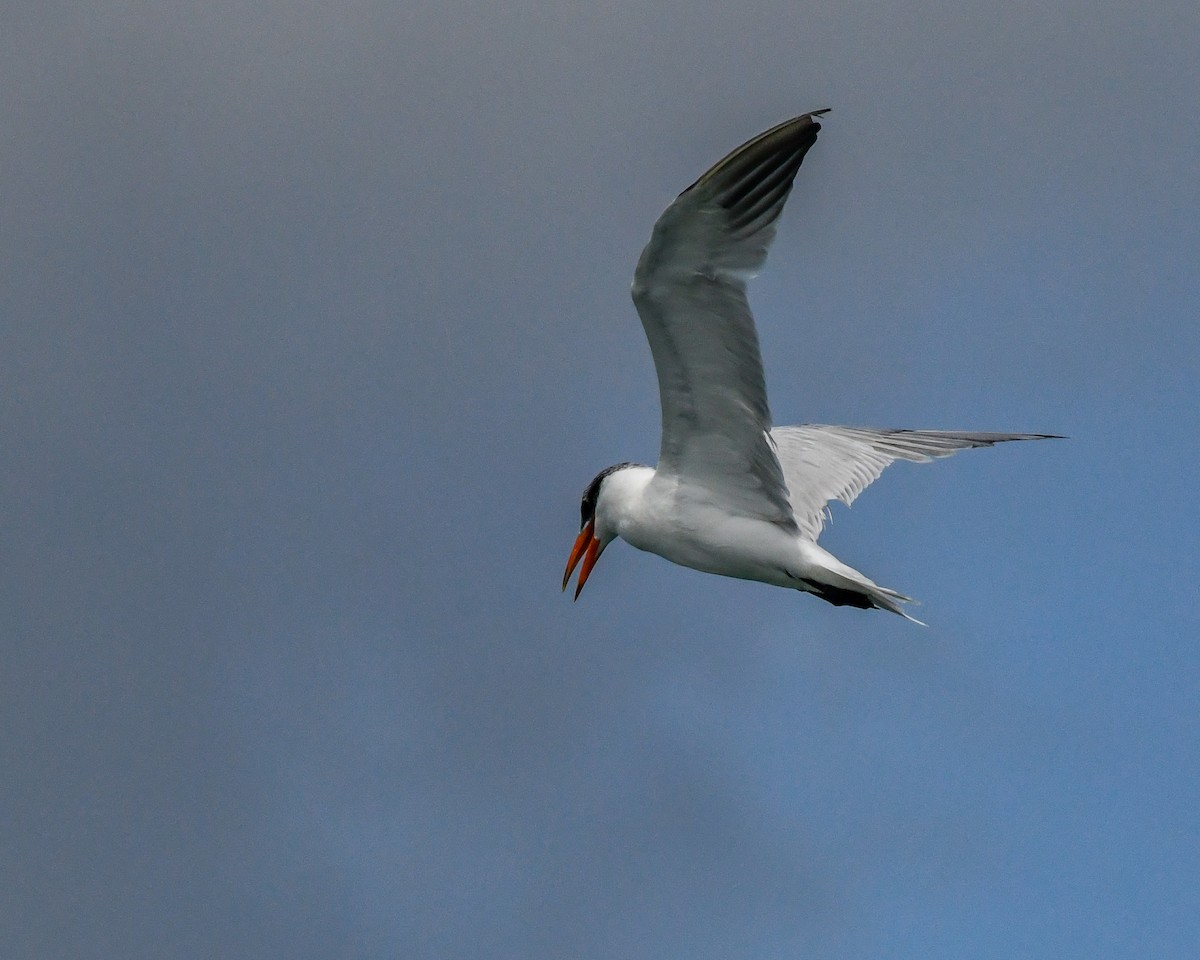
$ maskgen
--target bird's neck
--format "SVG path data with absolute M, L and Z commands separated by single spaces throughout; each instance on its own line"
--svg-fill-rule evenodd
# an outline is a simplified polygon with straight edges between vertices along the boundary
M 597 506 L 596 519 L 596 535 L 603 541 L 622 534 L 623 529 L 640 518 L 645 511 L 645 501 L 646 491 L 655 474 L 655 469 L 642 465 L 635 465 L 618 470 L 605 479 Z

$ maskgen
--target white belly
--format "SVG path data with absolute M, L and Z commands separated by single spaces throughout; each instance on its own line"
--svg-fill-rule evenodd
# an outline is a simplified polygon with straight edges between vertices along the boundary
M 731 516 L 713 508 L 700 506 L 679 509 L 678 505 L 669 515 L 648 511 L 621 524 L 618 534 L 636 548 L 659 555 L 677 564 L 708 573 L 793 587 L 803 564 L 797 535 L 765 521 Z
M 596 512 L 595 536 L 606 543 L 615 535 L 639 549 L 658 555 L 677 564 L 708 573 L 811 592 L 836 605 L 873 606 L 907 616 L 897 604 L 908 598 L 879 586 L 794 529 L 789 530 L 768 521 L 730 515 L 700 489 L 681 491 L 678 482 L 650 483 L 655 474 L 649 467 L 631 467 L 613 474 L 608 481 L 616 494 L 607 500 L 602 494 Z

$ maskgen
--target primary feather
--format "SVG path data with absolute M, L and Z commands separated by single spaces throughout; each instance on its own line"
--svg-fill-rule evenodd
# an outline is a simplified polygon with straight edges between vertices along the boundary
M 1002 442 L 1054 438 L 1045 434 L 945 431 L 936 430 L 883 429 L 808 424 L 797 426 L 774 427 L 770 432 L 787 483 L 790 504 L 797 524 L 804 535 L 816 540 L 822 531 L 828 514 L 826 504 L 836 499 L 848 506 L 896 460 L 923 462 L 949 456 L 961 450 L 989 446 Z

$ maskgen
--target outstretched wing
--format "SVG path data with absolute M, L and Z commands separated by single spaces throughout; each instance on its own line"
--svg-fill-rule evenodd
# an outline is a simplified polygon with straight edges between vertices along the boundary
M 965 449 L 991 446 L 999 442 L 1055 438 L 1051 435 L 925 430 L 893 430 L 807 424 L 774 428 L 771 433 L 784 474 L 795 519 L 802 533 L 816 541 L 828 515 L 827 504 L 835 498 L 848 505 L 895 460 L 926 462 Z
M 757 335 L 746 297 L 746 281 L 764 262 L 778 219 L 804 157 L 817 138 L 820 110 L 784 122 L 739 147 L 683 192 L 660 217 L 637 265 L 632 291 L 653 355 L 659 381 L 662 416 L 662 437 L 656 481 L 682 482 L 731 513 L 792 526 L 792 512 L 782 470 L 767 436 L 771 423 Z

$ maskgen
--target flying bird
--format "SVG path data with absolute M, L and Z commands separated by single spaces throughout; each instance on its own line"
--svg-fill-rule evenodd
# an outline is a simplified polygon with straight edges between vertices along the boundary
M 581 527 L 562 578 L 564 591 L 578 566 L 576 599 L 605 548 L 618 536 L 634 547 L 700 571 L 805 591 L 837 606 L 888 610 L 920 624 L 901 607 L 912 599 L 876 583 L 817 545 L 832 499 L 848 505 L 895 460 L 924 462 L 966 449 L 1019 440 L 1046 439 L 1054 435 L 866 428 L 822 425 L 772 427 L 758 340 L 746 293 L 746 281 L 763 265 L 779 218 L 804 157 L 816 141 L 824 108 L 783 122 L 737 148 L 681 193 L 659 218 L 636 266 L 631 292 L 654 358 L 660 393 L 662 429 L 658 468 L 626 461 L 604 469 L 588 485 L 581 500 Z

